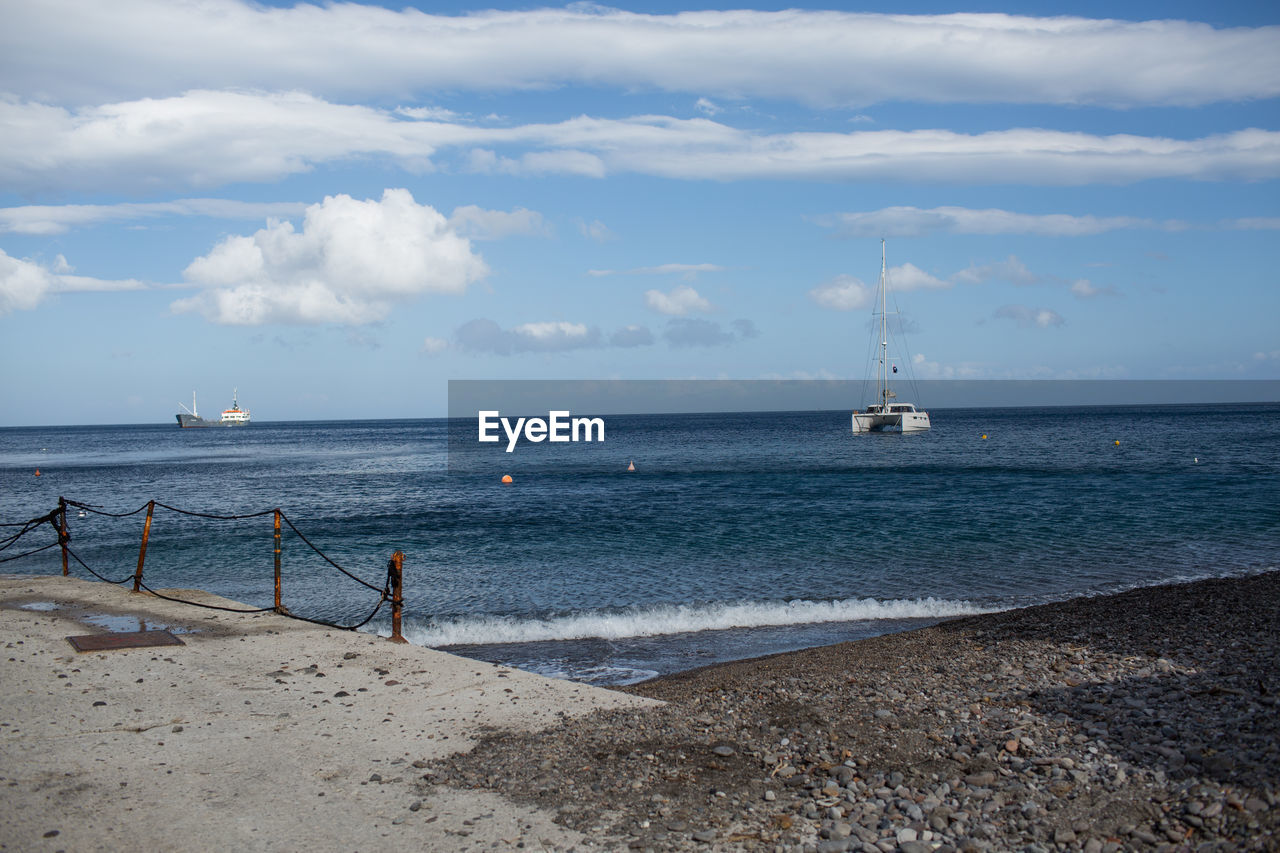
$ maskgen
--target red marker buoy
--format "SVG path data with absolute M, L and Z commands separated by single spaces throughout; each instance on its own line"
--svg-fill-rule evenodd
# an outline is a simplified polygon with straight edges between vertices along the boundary
M 628 472 L 633 472 L 636 470 L 634 465 L 634 461 L 631 461 L 627 469 Z
M 35 471 L 34 476 L 38 477 L 41 476 L 41 471 L 37 468 Z

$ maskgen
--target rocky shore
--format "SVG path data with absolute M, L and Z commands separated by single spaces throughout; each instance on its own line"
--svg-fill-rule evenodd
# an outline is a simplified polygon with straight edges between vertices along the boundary
M 586 834 L 578 849 L 829 851 L 1076 850 L 1276 850 L 1280 840 L 1280 572 L 1143 589 L 1114 595 L 950 621 L 927 629 L 693 671 L 627 688 L 632 693 L 667 701 L 663 707 L 596 712 L 536 733 L 492 732 L 470 752 L 428 763 L 417 786 L 424 799 L 456 789 L 490 791 L 554 814 L 557 822 Z

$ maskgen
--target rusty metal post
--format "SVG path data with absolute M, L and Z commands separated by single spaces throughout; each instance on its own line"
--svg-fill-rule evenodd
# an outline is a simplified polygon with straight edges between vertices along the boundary
M 139 593 L 143 572 L 144 562 L 149 539 L 149 534 L 152 522 L 155 501 L 148 501 L 146 518 L 140 546 L 139 556 L 135 573 L 133 591 Z
M 404 554 L 398 550 L 393 553 L 389 565 L 390 578 L 392 585 L 392 633 L 389 639 L 396 643 L 408 643 L 403 636 L 401 623 L 402 617 L 403 598 L 402 591 L 403 565 Z
M 58 501 L 59 509 L 59 540 L 61 548 L 62 568 L 62 573 L 64 577 L 69 575 L 67 543 L 69 539 L 67 528 L 67 514 L 65 498 L 60 496 Z
M 283 612 L 281 582 L 281 512 L 277 507 L 274 512 L 274 609 L 277 614 Z

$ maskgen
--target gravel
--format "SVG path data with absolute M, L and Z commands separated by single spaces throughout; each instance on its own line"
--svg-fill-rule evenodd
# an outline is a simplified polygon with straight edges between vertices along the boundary
M 1260 575 L 1165 586 L 945 622 L 931 628 L 690 671 L 625 688 L 669 703 L 654 709 L 598 712 L 531 735 L 494 731 L 470 752 L 427 763 L 414 798 L 427 797 L 435 785 L 491 790 L 553 812 L 558 822 L 586 833 L 588 848 L 649 850 L 880 851 L 1274 850 L 1280 848 L 1280 714 L 1280 571 Z

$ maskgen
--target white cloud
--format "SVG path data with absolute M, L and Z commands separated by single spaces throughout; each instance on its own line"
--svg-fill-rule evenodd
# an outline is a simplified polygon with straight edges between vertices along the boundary
M 444 108 L 434 107 L 399 107 L 394 111 L 399 115 L 418 120 L 435 121 L 454 121 L 461 118 L 458 113 Z
M 868 307 L 876 296 L 876 287 L 868 285 L 856 277 L 842 274 L 809 291 L 809 297 L 815 302 L 825 307 L 842 311 L 855 310 Z M 891 290 L 904 292 L 927 289 L 945 289 L 952 286 L 952 282 L 940 279 L 909 263 L 888 269 L 888 277 Z
M 956 273 L 951 277 L 954 281 L 971 284 L 980 284 L 994 279 L 1003 280 L 1019 285 L 1030 285 L 1041 281 L 1040 277 L 1031 272 L 1023 262 L 1011 254 L 1005 261 L 981 265 L 973 265 Z
M 723 111 L 723 109 L 707 98 L 698 98 L 695 104 L 695 109 L 707 116 L 713 116 Z
M 58 255 L 50 267 L 32 260 L 15 258 L 0 249 L 0 317 L 15 311 L 35 309 L 49 294 L 67 292 L 99 292 L 144 289 L 146 285 L 135 279 L 108 280 L 72 275 L 73 268 L 62 255 Z
M 0 317 L 17 310 L 33 310 L 54 286 L 55 277 L 49 270 L 31 261 L 15 258 L 0 250 Z
M 214 79 L 243 90 L 268 86 L 318 92 L 327 97 L 411 97 L 418 92 L 543 90 L 574 84 L 689 93 L 709 97 L 791 99 L 826 105 L 852 105 L 886 101 L 1042 103 L 1109 106 L 1186 105 L 1273 97 L 1280 93 L 1277 27 L 1223 28 L 1177 20 L 1132 22 L 1061 16 L 1040 18 L 999 14 L 897 15 L 821 11 L 696 11 L 654 16 L 590 5 L 444 16 L 351 3 L 281 7 L 231 0 L 179 4 L 161 0 L 117 0 L 110 4 L 45 0 L 7 5 L 0 54 L 7 57 L 6 89 L 22 96 L 79 102 L 181 92 Z
M 448 347 L 448 341 L 438 338 L 428 336 L 424 338 L 419 351 L 424 354 L 433 355 L 445 351 Z
M 696 264 L 668 263 L 655 266 L 643 267 L 624 270 L 594 269 L 588 271 L 589 275 L 600 277 L 614 275 L 659 275 L 676 274 L 688 280 L 694 280 L 699 273 L 708 272 L 720 272 L 728 268 L 715 264 L 705 263 Z
M 945 289 L 951 287 L 952 282 L 941 280 L 910 263 L 905 263 L 901 266 L 893 267 L 888 270 L 889 290 L 902 292 L 931 289 Z
M 483 209 L 475 205 L 466 205 L 455 209 L 449 219 L 449 226 L 460 235 L 475 240 L 497 240 L 512 236 L 550 236 L 553 230 L 540 213 L 523 208 L 517 208 L 509 212 Z
M 526 352 L 556 352 L 601 346 L 602 337 L 599 329 L 582 324 L 563 321 L 537 322 L 524 323 L 505 330 L 492 320 L 481 318 L 467 322 L 455 332 L 455 343 L 463 351 L 504 355 Z
M 841 213 L 815 219 L 821 224 L 837 228 L 842 234 L 852 237 L 912 237 L 938 233 L 995 235 L 1014 234 L 1029 234 L 1045 236 L 1080 236 L 1097 234 L 1112 230 L 1141 228 L 1174 230 L 1173 222 L 1159 223 L 1153 220 L 1133 217 L 1102 217 L 1059 214 L 1026 214 L 997 209 L 974 209 L 951 206 L 923 209 L 907 206 L 897 206 L 874 211 Z
M 1234 230 L 1280 230 L 1280 217 L 1252 217 L 1229 220 L 1222 226 Z
M 1070 291 L 1075 295 L 1081 298 L 1089 298 L 1105 291 L 1095 286 L 1088 279 L 1078 279 L 1070 284 Z
M 661 313 L 676 316 L 682 316 L 690 313 L 711 311 L 711 304 L 694 289 L 686 285 L 679 285 L 668 293 L 664 293 L 658 290 L 648 290 L 645 294 L 646 302 L 649 307 Z
M 846 311 L 864 308 L 870 304 L 872 296 L 872 289 L 859 279 L 848 275 L 839 275 L 828 282 L 809 291 L 810 298 L 818 304 L 835 310 Z
M 984 375 L 982 368 L 976 364 L 964 363 L 955 365 L 929 361 L 923 353 L 917 353 L 912 356 L 913 371 L 916 377 L 923 379 L 968 379 L 977 378 Z
M 907 206 L 896 206 L 873 211 L 837 213 L 810 217 L 819 225 L 836 229 L 840 235 L 855 238 L 884 237 L 916 237 L 939 233 L 983 235 L 1007 235 L 1020 234 L 1061 237 L 1090 236 L 1117 230 L 1151 230 L 1177 233 L 1190 230 L 1280 230 L 1280 217 L 1250 217 L 1198 223 L 1177 219 L 1159 220 L 1141 217 L 1056 214 L 1029 214 L 997 209 L 976 209 L 948 206 L 925 209 Z
M 583 220 L 576 220 L 580 233 L 587 238 L 599 243 L 608 242 L 617 238 L 615 234 L 602 222 L 598 220 L 593 220 L 589 223 Z
M 135 191 L 277 179 L 355 157 L 384 158 L 411 173 L 431 171 L 441 157 L 470 170 L 525 175 L 566 174 L 599 177 L 620 172 L 693 180 L 778 179 L 899 181 L 1046 185 L 1119 184 L 1159 178 L 1207 180 L 1261 180 L 1280 176 L 1280 132 L 1252 129 L 1188 140 L 1127 135 L 1102 136 L 1038 129 L 1016 129 L 967 134 L 944 130 L 766 133 L 738 129 L 709 120 L 648 116 L 604 120 L 583 116 L 556 123 L 495 127 L 404 120 L 385 110 L 325 102 L 306 94 L 195 91 L 171 98 L 116 103 L 73 111 L 40 104 L 0 100 L 0 126 L 7 142 L 0 150 L 0 184 L 19 192 L 85 191 L 118 188 Z M 523 149 L 506 155 L 498 147 Z
M 1016 322 L 1019 327 L 1026 328 L 1045 328 L 1062 326 L 1065 322 L 1064 318 L 1055 311 L 1045 308 L 1032 308 L 1025 305 L 1015 304 L 1002 306 L 995 311 L 992 316 L 999 319 L 1010 319 Z
M 357 201 L 346 195 L 329 196 L 321 203 L 308 207 L 301 232 L 288 221 L 273 221 L 251 236 L 230 236 L 188 266 L 183 276 L 205 291 L 172 304 L 173 311 L 198 311 L 214 323 L 240 325 L 275 323 L 324 324 L 361 324 L 384 319 L 393 305 L 429 293 L 458 293 L 488 272 L 484 262 L 433 207 L 417 204 L 406 189 L 387 189 L 380 200 Z
M 74 228 L 107 223 L 120 223 L 167 216 L 199 216 L 228 219 L 258 219 L 297 215 L 305 210 L 306 204 L 298 202 L 245 202 L 226 199 L 194 198 L 169 202 L 127 203 L 108 205 L 34 205 L 0 208 L 0 231 L 39 235 L 52 235 L 64 233 Z

